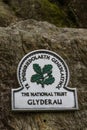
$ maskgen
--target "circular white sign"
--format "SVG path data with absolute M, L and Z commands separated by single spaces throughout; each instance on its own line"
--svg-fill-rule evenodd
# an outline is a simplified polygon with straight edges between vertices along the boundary
M 51 51 L 45 50 L 37 50 L 35 51 L 34 51 L 30 53 L 29 53 L 23 57 L 18 66 L 17 73 L 18 80 L 20 84 L 20 86 L 28 88 L 32 87 L 32 89 L 35 87 L 40 89 L 41 88 L 53 88 L 51 87 L 57 88 L 59 89 L 67 86 L 69 79 L 69 70 L 64 60 L 57 54 Z

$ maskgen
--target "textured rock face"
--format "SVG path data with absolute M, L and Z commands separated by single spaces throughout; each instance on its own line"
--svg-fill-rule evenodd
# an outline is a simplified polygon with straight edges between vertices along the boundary
M 11 23 L 15 21 L 16 21 L 17 18 L 16 17 L 12 9 L 7 5 L 1 1 L 0 2 L 0 26 L 7 26 Z
M 17 0 L 1 0 L 0 5 L 0 26 L 4 26 L 8 25 L 13 22 L 15 21 L 15 18 L 12 22 L 12 17 L 14 17 L 14 16 L 18 18 L 18 20 L 23 19 L 32 19 L 48 21 L 58 26 L 69 26 L 76 27 L 76 23 L 69 19 L 67 15 L 60 6 L 56 5 L 53 1 L 53 3 L 48 0 L 23 0 L 25 1 Z M 11 13 L 14 12 L 13 14 Z
M 38 20 L 47 21 L 59 27 L 87 27 L 87 1 L 85 0 L 52 0 L 1 0 L 0 3 L 0 26 L 6 26 L 16 21 L 16 19 L 20 20 L 21 19 L 34 19 Z
M 55 2 L 48 0 L 27 0 L 23 1 L 17 0 L 10 0 L 9 3 L 9 4 L 13 9 L 15 12 L 17 16 L 17 17 L 21 18 L 20 17 L 24 19 L 28 19 L 29 18 L 38 20 L 47 21 L 56 25 L 57 26 L 62 26 L 62 27 L 66 26 L 71 27 L 69 26 L 76 27 L 77 25 L 76 21 L 73 22 L 67 15 L 67 14 L 59 4 L 58 6 Z
M 76 0 L 71 0 L 72 7 L 77 17 L 80 24 L 80 27 L 84 27 L 87 28 L 87 0 L 78 0 L 80 1 Z
M 38 22 L 34 20 L 25 20 L 27 21 L 22 21 L 16 24 L 6 28 L 0 28 L 0 75 L 1 73 L 0 80 L 0 130 L 81 130 L 86 130 L 87 128 L 87 74 L 87 30 L 82 29 L 78 29 L 58 28 L 46 22 Z M 11 111 L 11 89 L 19 87 L 18 80 L 17 82 L 16 72 L 17 66 L 22 57 L 27 53 L 36 49 L 48 49 L 53 51 L 62 56 L 68 65 L 70 70 L 70 78 L 69 87 L 74 88 L 76 87 L 78 92 L 79 108 L 79 110 L 77 111 L 54 112 L 45 112 L 37 113 L 30 112 L 23 113 L 25 112 L 19 112 L 15 113 Z

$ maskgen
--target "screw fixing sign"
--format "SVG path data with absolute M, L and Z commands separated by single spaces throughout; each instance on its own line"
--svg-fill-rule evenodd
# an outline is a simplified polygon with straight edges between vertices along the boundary
M 22 111 L 26 111 L 45 110 L 74 110 L 78 109 L 77 94 L 77 92 L 75 88 L 72 88 L 72 89 L 67 86 L 69 81 L 69 71 L 68 67 L 63 59 L 57 54 L 51 51 L 45 50 L 37 50 L 32 52 L 31 52 L 24 56 L 22 60 L 20 62 L 18 66 L 17 73 L 18 83 L 19 81 L 20 87 L 17 89 L 12 89 L 12 110 L 16 111 L 17 110 Z

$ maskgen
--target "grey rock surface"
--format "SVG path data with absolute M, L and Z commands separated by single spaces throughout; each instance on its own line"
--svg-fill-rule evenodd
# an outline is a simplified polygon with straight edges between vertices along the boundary
M 55 26 L 46 22 L 38 22 L 34 20 L 25 20 L 27 21 L 22 21 L 12 25 L 6 28 L 2 27 L 0 27 L 0 75 L 1 73 L 0 80 L 0 130 L 86 130 L 87 128 L 87 30 L 85 29 L 60 28 L 58 28 Z M 19 86 L 17 79 L 16 73 L 18 64 L 22 57 L 26 54 L 31 51 L 35 50 L 38 49 L 46 49 L 51 50 L 57 53 L 58 54 L 65 60 L 69 67 L 70 73 L 70 81 L 68 86 L 71 88 L 77 88 L 78 93 L 79 109 L 78 111 L 52 112 L 34 112 L 36 113 L 30 112 L 17 112 L 15 113 L 11 111 L 11 89 L 14 88 L 18 88 Z

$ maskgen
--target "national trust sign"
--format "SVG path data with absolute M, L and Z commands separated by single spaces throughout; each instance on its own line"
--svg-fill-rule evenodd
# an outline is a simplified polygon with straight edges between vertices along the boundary
M 20 62 L 18 66 L 17 73 L 18 83 L 19 81 L 20 87 L 17 89 L 12 89 L 12 110 L 17 111 L 34 111 L 39 110 L 37 111 L 48 110 L 76 110 L 78 109 L 77 94 L 76 88 L 72 88 L 67 87 L 69 80 L 69 71 L 68 67 L 65 62 L 59 55 L 54 52 L 46 50 L 38 50 L 31 52 L 24 56 Z

